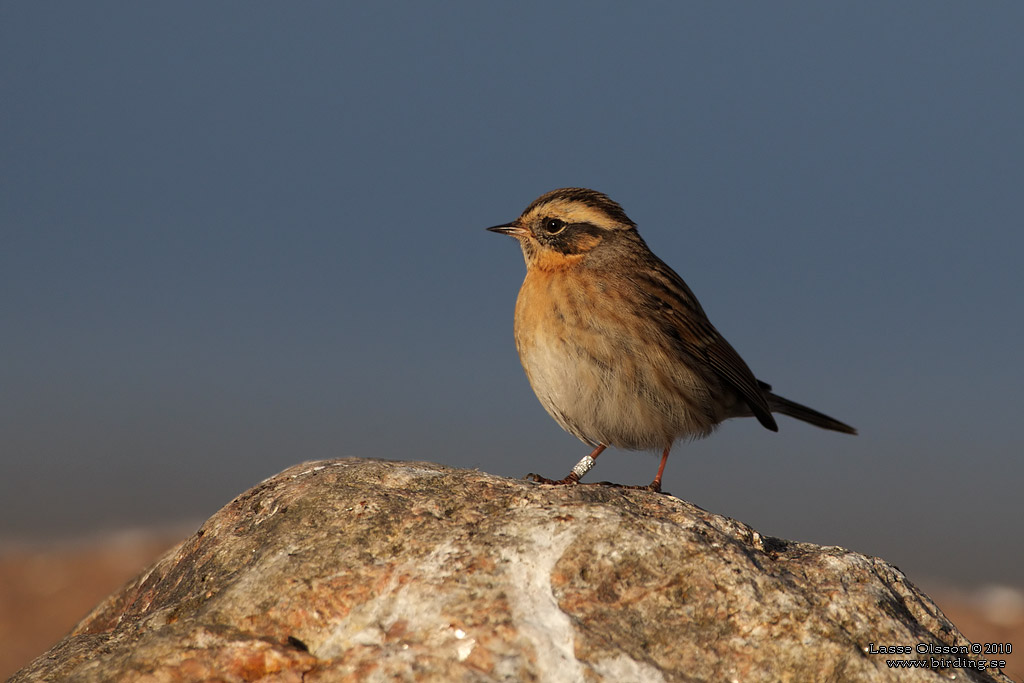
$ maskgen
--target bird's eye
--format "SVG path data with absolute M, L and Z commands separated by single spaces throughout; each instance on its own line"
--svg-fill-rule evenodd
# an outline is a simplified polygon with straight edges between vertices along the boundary
M 559 233 L 565 228 L 566 224 L 564 221 L 554 218 L 545 219 L 544 228 L 547 233 L 553 235 Z

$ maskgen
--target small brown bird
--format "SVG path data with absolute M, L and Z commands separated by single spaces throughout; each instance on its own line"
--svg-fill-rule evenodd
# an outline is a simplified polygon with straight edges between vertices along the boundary
M 581 188 L 562 188 L 546 193 L 531 203 L 515 221 L 487 229 L 516 238 L 523 250 L 527 271 L 515 308 L 514 331 L 517 350 L 529 381 L 541 404 L 562 428 L 594 448 L 560 481 L 529 475 L 541 483 L 576 484 L 608 445 L 631 450 L 662 450 L 657 476 L 646 489 L 659 491 L 669 451 L 677 440 L 706 437 L 727 418 L 753 416 L 769 430 L 778 431 L 773 411 L 827 429 L 855 435 L 856 429 L 821 413 L 772 393 L 769 385 L 756 379 L 747 365 L 710 322 L 693 293 L 677 273 L 652 253 L 621 206 L 600 192 Z

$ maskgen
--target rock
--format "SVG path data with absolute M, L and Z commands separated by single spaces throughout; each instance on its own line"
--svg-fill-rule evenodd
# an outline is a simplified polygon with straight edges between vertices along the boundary
M 1010 680 L 997 671 L 966 668 L 888 669 L 886 659 L 955 660 L 957 654 L 872 654 L 882 646 L 925 644 L 936 649 L 971 645 L 927 597 L 884 561 L 837 548 L 767 538 L 743 524 L 666 495 L 599 485 L 552 487 L 430 464 L 349 459 L 297 465 L 245 492 L 208 520 L 197 532 L 100 605 L 61 642 L 16 675 L 11 681 L 257 681 L 837 681 Z

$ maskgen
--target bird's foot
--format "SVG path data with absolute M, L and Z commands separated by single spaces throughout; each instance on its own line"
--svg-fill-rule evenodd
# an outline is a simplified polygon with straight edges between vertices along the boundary
M 549 479 L 534 473 L 530 473 L 523 478 L 526 480 L 541 484 L 556 485 L 602 486 L 633 490 L 647 491 L 657 493 L 663 493 L 670 496 L 667 492 L 662 492 L 660 481 L 655 481 L 650 484 L 645 486 L 637 485 L 625 485 L 607 481 L 589 483 L 582 483 L 570 473 L 567 477 L 557 480 Z
M 559 485 L 574 485 L 578 483 L 578 478 L 575 478 L 570 475 L 560 480 L 555 480 L 546 478 L 534 473 L 529 473 L 524 479 L 542 484 Z
M 533 473 L 527 475 L 525 479 L 539 483 L 557 485 L 577 485 L 582 477 L 593 468 L 597 456 L 607 447 L 603 444 L 597 446 L 589 455 L 585 456 L 577 463 L 566 477 L 560 480 L 552 480 Z
M 663 493 L 666 495 L 671 495 L 666 492 L 662 492 L 660 481 L 655 481 L 650 484 L 645 486 L 639 485 L 624 485 L 606 481 L 604 482 L 600 482 L 601 485 L 611 486 L 631 490 L 647 491 L 657 493 Z

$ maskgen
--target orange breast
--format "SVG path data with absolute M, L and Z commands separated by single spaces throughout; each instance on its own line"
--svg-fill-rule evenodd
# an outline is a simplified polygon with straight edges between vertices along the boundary
M 698 378 L 674 356 L 673 348 L 646 316 L 628 284 L 603 277 L 601 273 L 564 265 L 555 269 L 530 268 L 519 294 L 515 316 L 515 336 L 520 358 L 534 392 L 547 411 L 562 427 L 584 441 L 635 449 L 664 448 L 681 436 L 703 434 L 710 430 L 705 410 L 693 402 L 702 403 L 707 391 Z

